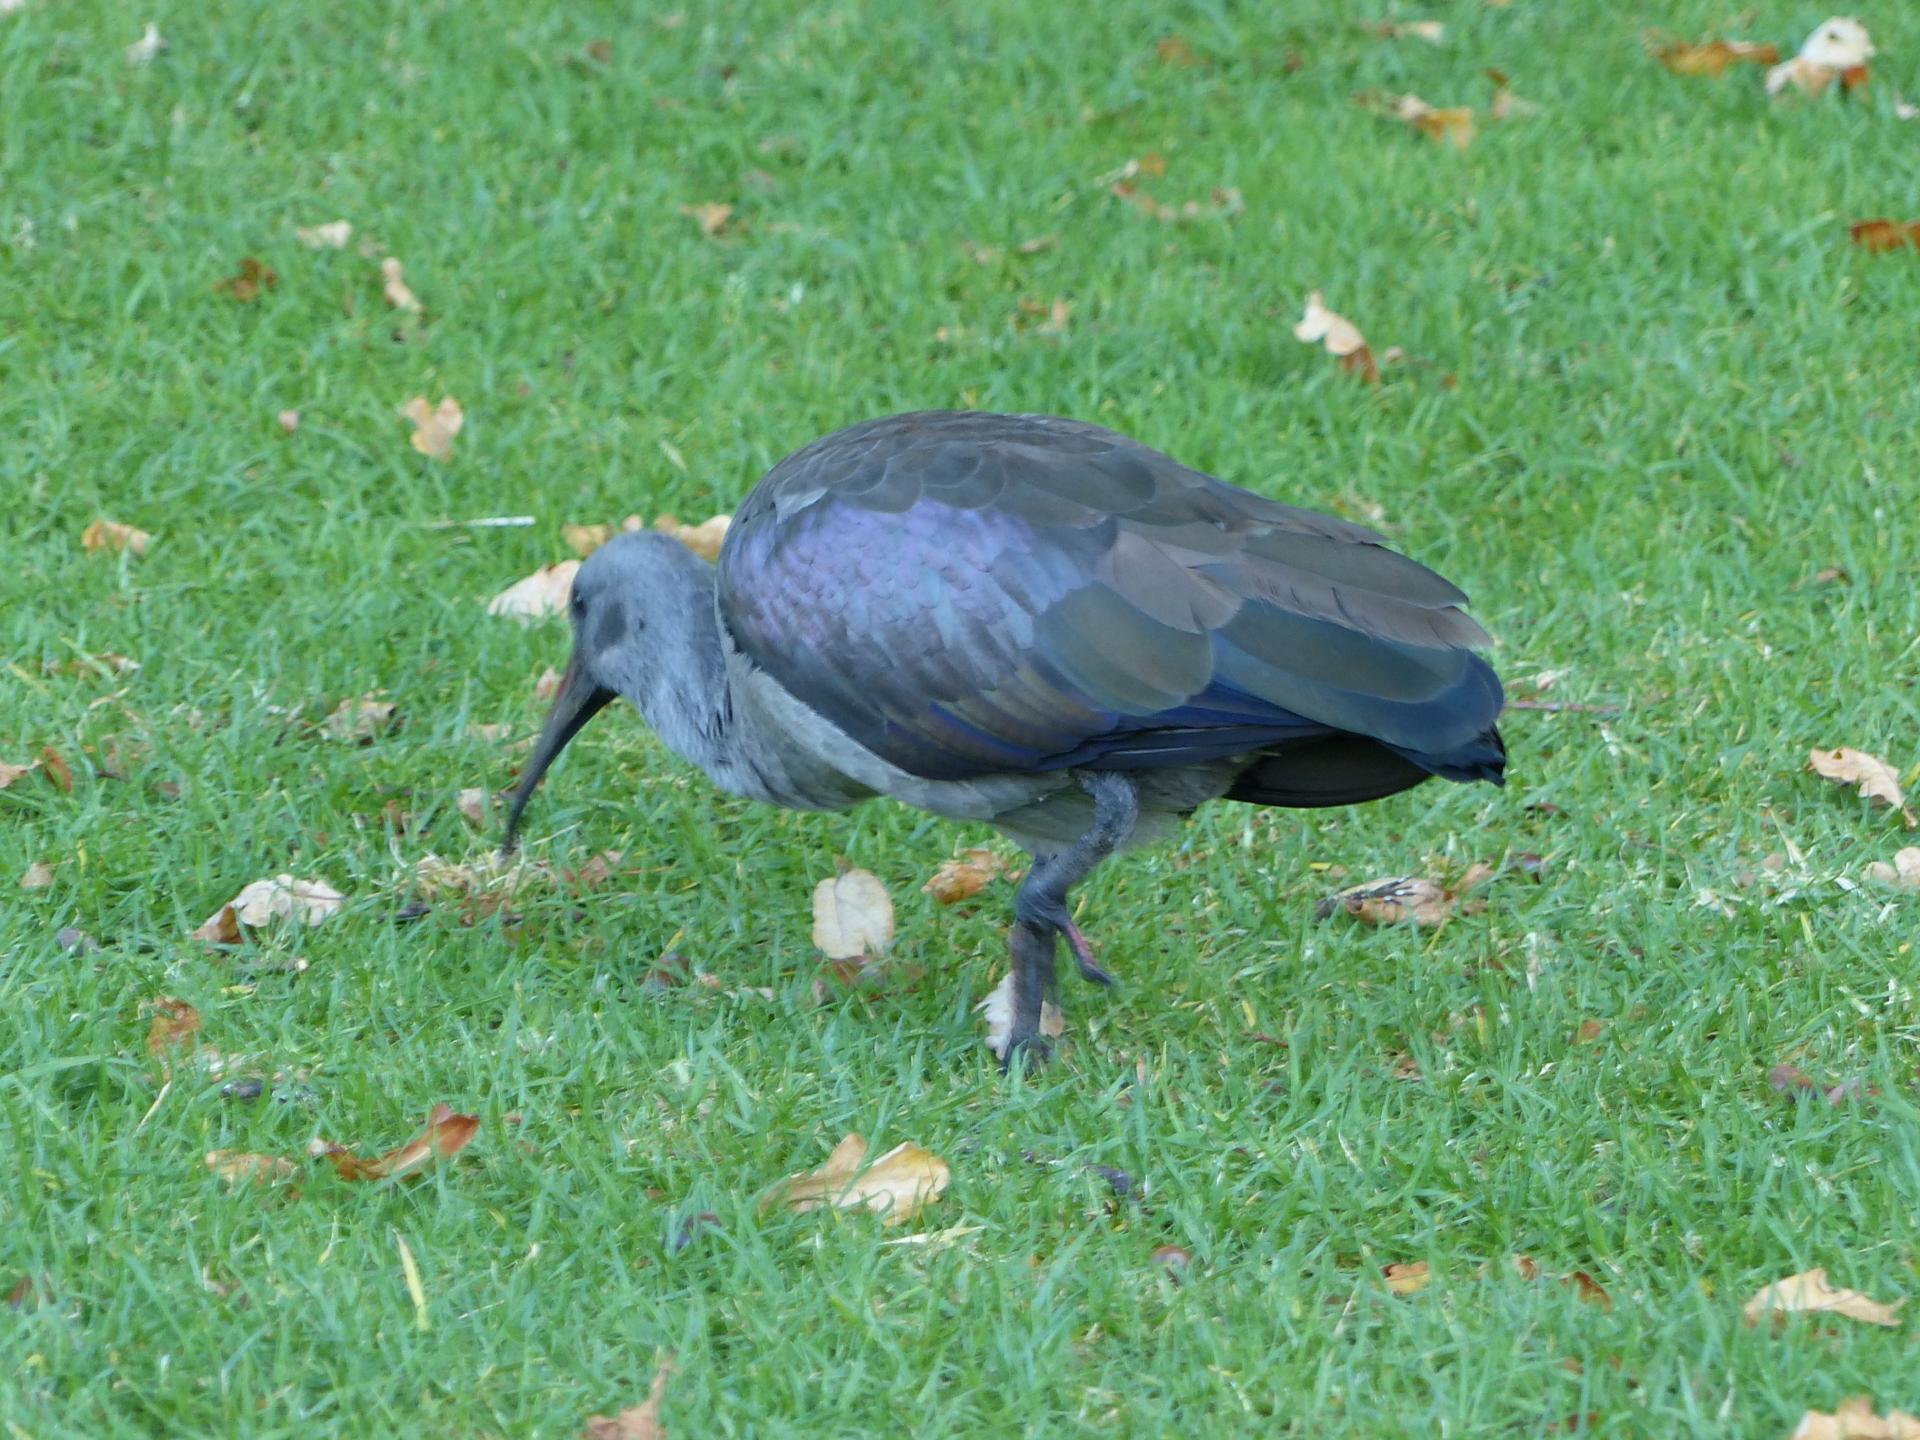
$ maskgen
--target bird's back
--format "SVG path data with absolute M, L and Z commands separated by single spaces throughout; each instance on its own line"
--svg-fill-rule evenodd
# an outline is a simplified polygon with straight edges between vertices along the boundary
M 1154 769 L 1241 755 L 1380 752 L 1396 760 L 1358 785 L 1399 789 L 1429 774 L 1498 780 L 1503 757 L 1494 723 L 1503 702 L 1497 677 L 1470 648 L 1487 640 L 1454 585 L 1386 547 L 1373 531 L 1236 488 L 1103 428 L 1054 417 L 925 411 L 868 422 L 827 436 L 781 461 L 740 507 L 718 563 L 720 616 L 740 650 L 788 692 L 893 765 L 926 779 L 951 780 L 1075 767 Z M 1276 798 L 1267 803 L 1332 803 L 1328 798 Z M 1290 793 L 1272 766 L 1272 796 Z

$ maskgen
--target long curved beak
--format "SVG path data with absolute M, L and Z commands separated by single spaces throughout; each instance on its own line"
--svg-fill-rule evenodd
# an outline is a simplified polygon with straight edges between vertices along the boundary
M 563 677 L 558 694 L 528 764 L 513 794 L 501 854 L 510 856 L 517 846 L 519 826 L 523 811 L 547 770 L 585 723 L 616 698 L 616 692 L 599 687 L 589 676 L 576 650 Z

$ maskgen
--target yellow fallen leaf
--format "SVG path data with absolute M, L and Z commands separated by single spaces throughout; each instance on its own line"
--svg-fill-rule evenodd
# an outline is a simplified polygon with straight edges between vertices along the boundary
M 832 960 L 846 960 L 884 953 L 894 934 L 894 912 L 890 897 L 876 876 L 862 869 L 854 869 L 817 883 L 813 893 L 813 943 Z
M 881 1214 L 886 1225 L 905 1224 L 946 1189 L 950 1178 L 947 1163 L 912 1142 L 900 1144 L 866 1167 L 867 1146 L 865 1139 L 855 1132 L 842 1139 L 821 1169 L 789 1177 L 760 1203 L 762 1211 L 779 1202 L 802 1214 L 825 1205 L 840 1209 L 866 1209 Z
M 667 1380 L 674 1370 L 673 1358 L 670 1354 L 659 1360 L 647 1399 L 639 1405 L 623 1410 L 613 1417 L 591 1415 L 586 1420 L 585 1440 L 666 1440 L 666 1431 L 658 1417 Z
M 342 700 L 323 722 L 323 729 L 330 738 L 342 741 L 362 743 L 370 742 L 379 733 L 391 727 L 396 709 L 395 703 L 377 698 L 380 692 L 370 692 L 366 695 Z
M 1920 1417 L 1895 1409 L 1882 1416 L 1876 1414 L 1871 1400 L 1863 1395 L 1842 1402 L 1832 1414 L 1809 1409 L 1804 1414 L 1788 1440 L 1920 1440 Z
M 317 1138 L 308 1148 L 311 1156 L 327 1159 L 345 1181 L 372 1181 L 399 1178 L 420 1171 L 436 1161 L 453 1157 L 471 1142 L 481 1124 L 477 1116 L 454 1113 L 445 1103 L 432 1106 L 425 1131 L 409 1142 L 371 1160 L 361 1158 L 344 1147 Z
M 567 524 L 562 527 L 562 540 L 579 556 L 584 559 L 611 538 L 614 532 L 614 526 L 602 524 Z
M 1395 95 L 1376 92 L 1364 92 L 1354 97 L 1357 104 L 1407 125 L 1438 143 L 1448 144 L 1459 151 L 1468 148 L 1475 135 L 1475 116 L 1471 107 L 1436 107 L 1415 94 Z
M 952 904 L 976 895 L 1004 872 L 1006 867 L 1006 859 L 987 847 L 974 847 L 965 851 L 961 857 L 943 862 L 934 875 L 920 888 L 940 903 Z
M 204 1159 L 207 1168 L 231 1187 L 237 1189 L 249 1183 L 263 1186 L 294 1178 L 298 1173 L 298 1168 L 293 1162 L 283 1157 L 225 1149 L 208 1151 Z
M 296 236 L 300 243 L 310 249 L 322 249 L 343 250 L 350 241 L 353 227 L 346 219 L 341 219 L 309 227 L 296 227 Z
M 1370 383 L 1378 382 L 1378 367 L 1362 334 L 1349 319 L 1325 307 L 1322 292 L 1316 290 L 1307 295 L 1303 317 L 1292 330 L 1296 338 L 1305 343 L 1321 343 L 1326 352 L 1340 360 L 1343 369 L 1360 375 Z
M 731 515 L 719 513 L 698 525 L 685 525 L 672 515 L 662 515 L 654 520 L 653 529 L 672 536 L 694 552 L 710 562 L 716 560 L 731 523 Z
M 398 414 L 416 427 L 410 441 L 415 450 L 436 460 L 447 461 L 452 458 L 453 439 L 463 427 L 464 417 L 461 406 L 450 396 L 442 399 L 437 406 L 430 406 L 425 397 L 416 395 L 399 408 Z
M 573 581 L 581 563 L 577 559 L 546 566 L 517 582 L 488 602 L 487 614 L 512 617 L 526 623 L 538 618 L 565 613 L 569 605 Z
M 1390 1292 L 1397 1296 L 1411 1295 L 1426 1287 L 1432 1280 L 1429 1262 L 1423 1261 L 1391 1263 L 1383 1267 L 1383 1274 Z
M 423 308 L 421 303 L 405 282 L 402 263 L 397 258 L 387 257 L 381 263 L 384 296 L 390 306 L 407 313 L 418 314 Z
M 88 525 L 81 535 L 82 546 L 90 553 L 108 550 L 117 552 L 130 550 L 136 555 L 143 555 L 154 537 L 149 533 L 132 526 L 100 517 Z
M 1777 1321 L 1792 1313 L 1818 1313 L 1835 1314 L 1870 1324 L 1891 1327 L 1900 1324 L 1896 1313 L 1904 1303 L 1904 1298 L 1889 1304 L 1877 1301 L 1860 1292 L 1835 1288 L 1829 1282 L 1825 1268 L 1816 1268 L 1769 1284 L 1754 1295 L 1742 1309 L 1743 1318 L 1751 1326 L 1764 1316 L 1773 1315 Z
M 1014 976 L 1010 971 L 990 993 L 975 1006 L 975 1013 L 981 1014 L 986 1024 L 985 1044 L 997 1059 L 1005 1061 L 1011 1036 L 1014 1002 Z M 1043 998 L 1039 1029 L 1041 1036 L 1048 1041 L 1060 1039 L 1064 1032 L 1063 1012 L 1050 1000 Z
M 706 202 L 698 204 L 680 206 L 680 213 L 694 219 L 704 235 L 710 238 L 717 238 L 725 229 L 735 209 L 730 203 Z

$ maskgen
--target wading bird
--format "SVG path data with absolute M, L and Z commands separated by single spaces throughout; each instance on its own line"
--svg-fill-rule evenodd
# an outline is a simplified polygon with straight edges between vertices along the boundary
M 1110 982 L 1066 907 L 1070 889 L 1121 846 L 1149 838 L 1215 797 L 1266 806 L 1317 807 L 1377 800 L 1430 779 L 1502 782 L 1501 683 L 1472 647 L 1488 643 L 1456 586 L 1383 545 L 1375 532 L 1238 489 L 1102 427 L 1046 416 L 924 411 L 866 422 L 823 437 L 780 462 L 741 504 L 715 566 L 663 534 L 622 534 L 583 562 L 570 593 L 575 646 L 554 706 L 512 800 L 504 848 L 512 850 L 525 805 L 552 762 L 592 715 L 624 695 L 670 748 L 728 792 L 792 809 L 835 810 L 884 794 L 943 817 L 990 822 L 1034 857 L 1014 900 L 1012 1026 L 1004 1058 L 1045 1056 L 1040 1020 L 1063 937 L 1087 979 Z

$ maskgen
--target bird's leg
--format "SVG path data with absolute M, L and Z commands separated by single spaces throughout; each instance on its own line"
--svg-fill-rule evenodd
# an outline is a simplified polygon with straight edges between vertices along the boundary
M 1084 880 L 1101 861 L 1126 843 L 1140 817 L 1140 794 L 1134 782 L 1111 770 L 1089 770 L 1078 777 L 1092 799 L 1092 825 L 1067 849 L 1037 858 L 1014 900 L 1014 912 L 1021 924 L 1048 930 L 1047 974 L 1052 976 L 1052 935 L 1065 935 L 1081 975 L 1099 985 L 1112 985 L 1114 979 L 1092 955 L 1092 949 L 1068 910 L 1068 892 Z M 1014 1032 L 1021 1033 L 1020 981 L 1015 980 Z M 1040 1029 L 1039 999 L 1034 1001 L 1033 1028 Z M 1016 944 L 1016 965 L 1021 953 Z
M 1045 1061 L 1051 1051 L 1050 1041 L 1040 1032 L 1043 1007 L 1054 993 L 1057 932 L 1053 925 L 1018 919 L 1009 934 L 1013 981 L 1013 1015 L 1007 1043 L 1001 1062 L 1003 1070 L 1011 1070 L 1017 1056 L 1024 1056 L 1030 1069 Z

